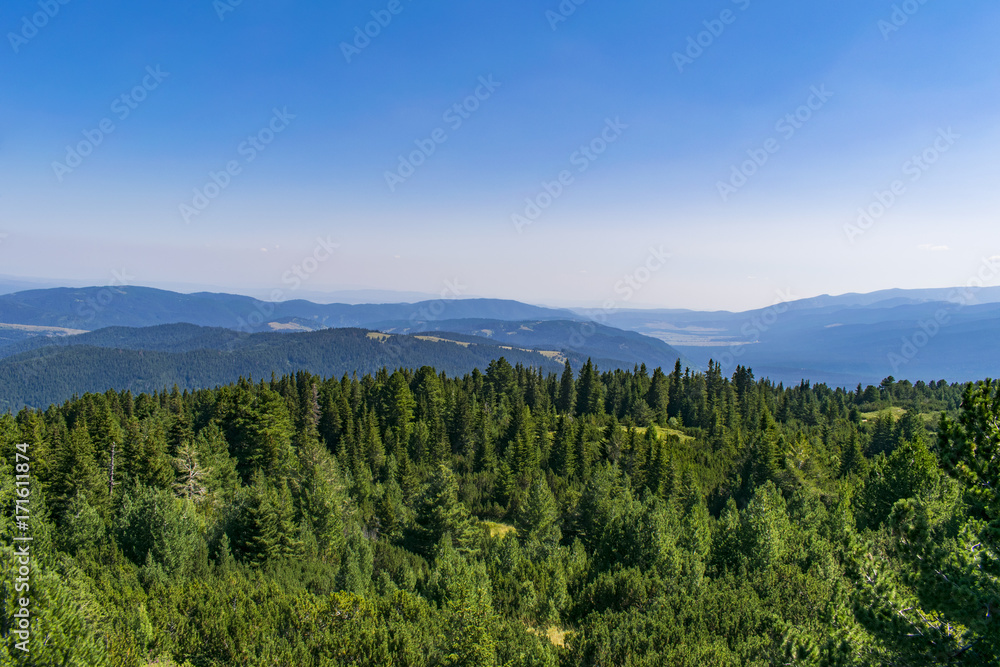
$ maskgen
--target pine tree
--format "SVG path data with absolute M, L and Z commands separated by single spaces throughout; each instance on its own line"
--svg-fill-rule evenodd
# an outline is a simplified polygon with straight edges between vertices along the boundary
M 962 401 L 961 412 L 957 421 L 942 415 L 939 442 L 939 448 L 948 473 L 962 483 L 975 511 L 989 526 L 988 534 L 995 550 L 1000 548 L 1000 381 L 987 381 L 966 387 Z
M 299 482 L 296 501 L 301 521 L 310 527 L 315 537 L 319 557 L 327 561 L 339 559 L 344 547 L 344 519 L 349 510 L 349 499 L 335 459 L 315 440 L 308 440 L 298 451 Z
M 458 498 L 458 483 L 453 472 L 446 465 L 442 464 L 437 467 L 429 486 L 417 517 L 417 521 L 419 528 L 417 537 L 420 550 L 429 555 L 445 534 L 449 534 L 456 549 L 463 553 L 472 553 L 478 549 L 478 536 L 475 530 L 467 508 Z
M 669 402 L 669 389 L 670 383 L 668 378 L 658 366 L 653 373 L 649 389 L 645 397 L 645 400 L 652 412 L 654 421 L 662 426 L 667 426 L 669 418 L 668 408 Z
M 390 378 L 386 389 L 388 400 L 387 421 L 388 425 L 397 429 L 404 433 L 407 433 L 413 419 L 416 402 L 410 389 L 406 376 L 401 371 L 395 371 Z
M 872 428 L 870 443 L 868 447 L 867 455 L 872 458 L 881 453 L 890 454 L 896 443 L 894 435 L 895 423 L 891 414 L 887 412 L 882 412 L 876 418 Z
M 90 503 L 99 508 L 103 508 L 107 499 L 106 479 L 98 467 L 94 459 L 93 447 L 85 422 L 73 428 L 69 433 L 64 433 L 52 486 L 53 504 L 58 516 L 74 497 L 80 494 L 84 494 Z
M 683 389 L 682 382 L 682 369 L 679 357 L 675 363 L 674 369 L 670 376 L 670 381 L 668 391 L 668 414 L 669 418 L 680 418 L 682 410 L 682 393 Z
M 290 491 L 284 483 L 278 489 L 266 479 L 259 469 L 252 478 L 251 485 L 241 490 L 240 511 L 236 524 L 228 532 L 234 551 L 238 558 L 255 566 L 260 566 L 272 559 L 294 556 L 299 553 L 301 546 L 298 538 L 299 530 L 294 520 L 294 508 Z
M 553 447 L 553 453 L 550 459 L 551 469 L 559 476 L 567 479 L 573 477 L 576 467 L 576 451 L 574 439 L 574 426 L 567 416 L 561 415 L 558 421 Z
M 577 402 L 576 407 L 577 415 L 598 415 L 604 410 L 601 381 L 598 372 L 589 358 L 581 371 L 577 384 Z
M 843 449 L 841 456 L 840 476 L 857 475 L 864 475 L 867 469 L 867 463 L 858 436 L 857 431 L 852 429 L 850 439 Z
M 565 362 L 564 369 L 560 380 L 558 400 L 557 401 L 557 409 L 560 414 L 573 414 L 576 406 L 576 389 L 573 372 L 568 359 Z
M 518 537 L 524 545 L 533 545 L 544 554 L 550 553 L 558 545 L 561 538 L 561 532 L 558 525 L 559 514 L 555 499 L 545 478 L 539 474 L 533 481 L 528 488 L 524 501 L 519 509 L 515 524 L 518 530 Z

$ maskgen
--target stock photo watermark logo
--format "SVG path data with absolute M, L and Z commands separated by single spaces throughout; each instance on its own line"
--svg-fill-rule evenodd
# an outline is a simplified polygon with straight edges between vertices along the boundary
M 398 165 L 394 171 L 384 171 L 384 178 L 390 191 L 394 193 L 398 187 L 404 183 L 437 152 L 438 147 L 447 142 L 451 136 L 444 127 L 438 127 L 425 138 L 413 141 L 416 148 L 407 154 L 398 156 Z M 492 74 L 485 76 L 480 76 L 478 80 L 479 84 L 473 92 L 462 100 L 450 106 L 442 115 L 442 120 L 452 132 L 457 132 L 472 115 L 481 108 L 482 104 L 491 98 L 502 83 L 495 81 Z
M 568 188 L 576 182 L 576 174 L 584 174 L 607 151 L 610 146 L 618 141 L 629 126 L 621 122 L 620 117 L 606 119 L 604 128 L 589 142 L 582 145 L 570 155 L 568 162 L 575 170 L 565 169 L 559 172 L 553 180 L 540 182 L 540 192 L 525 199 L 525 205 L 522 211 L 511 215 L 512 224 L 518 233 L 523 233 L 524 227 L 532 224 L 564 194 Z
M 445 288 L 441 291 L 439 299 L 432 301 L 428 304 L 422 304 L 419 310 L 412 312 L 408 319 L 411 325 L 415 326 L 423 322 L 424 330 L 426 330 L 426 322 L 438 319 L 446 312 L 448 300 L 453 300 L 462 296 L 467 290 L 467 286 L 461 284 L 457 278 L 452 280 L 444 280 Z
M 112 117 L 105 117 L 92 129 L 82 130 L 83 140 L 66 146 L 66 153 L 62 162 L 56 160 L 51 165 L 57 180 L 61 183 L 66 176 L 82 165 L 85 159 L 91 155 L 118 127 Z M 155 91 L 171 73 L 161 71 L 161 66 L 146 66 L 146 74 L 136 86 L 115 98 L 110 105 L 110 111 L 119 122 L 125 121 L 148 97 L 151 92 Z
M 411 313 L 408 319 L 410 326 L 408 330 L 409 336 L 414 337 L 426 332 L 430 329 L 428 322 L 440 319 L 446 313 L 448 302 L 462 297 L 467 292 L 467 286 L 461 284 L 457 278 L 444 281 L 444 289 L 439 293 L 440 298 L 430 302 L 420 304 L 420 308 Z M 402 359 L 403 351 L 397 336 L 379 339 L 381 343 L 389 354 L 398 359 Z
M 845 224 L 843 228 L 848 240 L 852 244 L 874 226 L 908 191 L 908 185 L 919 181 L 943 155 L 949 151 L 961 137 L 950 128 L 938 130 L 938 135 L 930 146 L 907 159 L 900 167 L 901 173 L 906 179 L 894 179 L 885 190 L 875 190 L 871 203 L 858 209 L 858 216 L 855 223 Z
M 243 0 L 214 0 L 213 7 L 220 21 L 224 21 L 226 17 L 226 14 L 233 12 L 239 6 L 243 3 Z
M 834 95 L 825 85 L 811 86 L 809 98 L 792 112 L 786 114 L 775 123 L 774 128 L 781 138 L 769 137 L 760 147 L 746 150 L 748 158 L 739 164 L 732 164 L 729 178 L 725 181 L 718 181 L 716 187 L 722 201 L 726 202 L 749 182 L 751 178 L 759 172 L 782 147 L 782 141 L 790 141 Z
M 877 26 L 885 40 L 888 41 L 892 33 L 897 32 L 909 22 L 910 18 L 916 15 L 929 0 L 905 0 L 903 3 L 892 5 L 892 12 L 888 20 L 882 19 L 878 21 Z
M 364 50 L 370 46 L 373 40 L 380 36 L 383 30 L 389 27 L 393 20 L 405 10 L 405 4 L 400 0 L 391 0 L 383 9 L 370 11 L 372 20 L 355 27 L 353 39 L 349 42 L 341 42 L 339 46 L 348 64 Z
M 18 32 L 8 32 L 8 40 L 15 54 L 19 53 L 21 47 L 27 44 L 60 13 L 61 7 L 68 4 L 72 0 L 40 0 L 37 4 L 39 11 L 22 17 L 20 28 Z
M 788 303 L 797 299 L 788 288 L 784 291 L 777 290 L 775 302 L 761 313 L 756 313 L 740 327 L 740 334 L 747 340 L 745 342 L 729 344 L 727 351 L 717 361 L 720 367 L 727 371 L 734 370 L 738 360 L 746 351 L 748 344 L 758 342 L 761 335 L 769 331 L 776 325 L 780 318 L 789 308 Z
M 316 244 L 311 253 L 285 271 L 281 278 L 282 284 L 288 286 L 287 292 L 293 292 L 297 290 L 317 272 L 321 266 L 332 258 L 340 245 L 332 240 L 331 236 L 327 234 L 326 238 L 317 237 Z M 287 290 L 280 288 L 272 290 L 268 301 L 256 301 L 255 310 L 245 318 L 237 317 L 237 330 L 249 333 L 263 325 L 275 312 L 275 303 L 285 300 Z
M 705 29 L 694 35 L 688 36 L 686 48 L 682 51 L 675 51 L 672 56 L 679 73 L 683 73 L 688 65 L 692 65 L 699 58 L 722 36 L 728 27 L 735 23 L 739 15 L 734 10 L 726 8 L 717 17 L 701 22 Z M 751 0 L 731 0 L 733 4 L 737 5 L 740 11 L 745 11 L 751 6 Z
M 621 301 L 627 303 L 651 280 L 654 275 L 666 266 L 671 256 L 661 244 L 659 247 L 649 246 L 645 260 L 615 283 L 613 287 L 614 292 L 622 297 Z M 584 322 L 574 329 L 569 337 L 568 343 L 571 348 L 578 348 L 584 345 L 587 339 L 594 335 L 597 331 L 595 324 L 606 325 L 608 316 L 620 307 L 619 299 L 609 298 L 602 303 L 601 308 L 591 311 L 586 311 L 586 316 L 593 321 Z
M 285 108 L 273 108 L 271 119 L 257 132 L 248 136 L 235 148 L 239 159 L 230 159 L 219 171 L 209 171 L 207 180 L 203 186 L 194 188 L 192 201 L 179 204 L 179 210 L 181 217 L 186 224 L 190 223 L 192 218 L 198 216 L 232 184 L 234 178 L 242 173 L 245 166 L 251 163 L 270 146 L 277 136 L 285 130 L 296 117 Z
M 123 268 L 121 271 L 113 270 L 112 275 L 113 279 L 111 284 L 97 292 L 95 296 L 89 296 L 76 304 L 76 313 L 79 318 L 76 325 L 92 323 L 100 313 L 107 309 L 115 299 L 116 295 L 121 293 L 115 288 L 126 286 L 134 282 L 135 277 L 128 274 L 127 269 Z
M 976 272 L 966 282 L 964 286 L 957 288 L 950 293 L 946 305 L 938 309 L 930 319 L 918 321 L 915 333 L 901 338 L 901 345 L 897 352 L 890 352 L 887 356 L 887 361 L 895 374 L 900 372 L 903 366 L 914 360 L 918 355 L 952 320 L 953 315 L 967 306 L 975 303 L 975 296 L 971 288 L 982 288 L 994 282 L 1000 272 L 1000 255 L 995 255 L 988 258 L 983 258 Z
M 552 31 L 557 30 L 560 24 L 566 22 L 570 17 L 574 15 L 579 7 L 586 3 L 587 0 L 562 0 L 555 10 L 546 10 L 545 17 Z

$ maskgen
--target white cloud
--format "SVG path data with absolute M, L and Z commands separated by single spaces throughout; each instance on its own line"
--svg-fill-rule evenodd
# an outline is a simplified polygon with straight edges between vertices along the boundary
M 948 251 L 951 249 L 946 245 L 923 244 L 917 247 L 921 250 L 932 252 L 939 252 Z

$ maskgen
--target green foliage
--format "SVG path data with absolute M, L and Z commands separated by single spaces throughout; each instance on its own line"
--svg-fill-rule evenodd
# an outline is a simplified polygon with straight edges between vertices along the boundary
M 169 576 L 183 576 L 190 573 L 196 564 L 196 556 L 203 541 L 201 522 L 191 501 L 179 500 L 167 491 L 141 486 L 123 495 L 114 520 L 114 532 L 116 541 L 123 554 L 139 567 L 152 562 Z
M 519 510 L 516 524 L 519 539 L 525 544 L 531 545 L 537 550 L 548 552 L 557 547 L 562 538 L 559 526 L 559 514 L 555 499 L 545 478 L 539 475 L 530 485 L 524 501 Z
M 962 410 L 957 421 L 950 419 L 943 413 L 940 431 L 940 447 L 948 472 L 962 483 L 976 513 L 989 523 L 989 533 L 994 546 L 1000 545 L 1000 381 L 988 381 L 967 387 L 962 402 Z
M 426 555 L 433 555 L 441 542 L 446 536 L 457 551 L 464 553 L 473 553 L 478 547 L 479 536 L 474 527 L 467 508 L 458 498 L 458 484 L 454 474 L 446 465 L 440 464 L 431 480 L 417 518 L 416 539 L 420 551 Z
M 995 663 L 1000 652 L 994 616 L 1000 605 L 997 499 L 1000 383 L 967 386 L 897 382 L 851 392 L 819 385 L 776 386 L 741 367 L 728 379 L 714 361 L 705 375 L 681 368 L 600 372 L 592 361 L 558 375 L 497 359 L 483 372 L 453 378 L 430 367 L 327 380 L 304 373 L 198 391 L 88 394 L 47 410 L 0 416 L 0 535 L 9 543 L 13 533 L 15 444 L 29 441 L 32 453 L 33 620 L 38 653 L 14 654 L 11 634 L 0 645 L 1 664 L 217 667 L 232 665 L 813 665 L 975 665 Z M 12 576 L 3 578 L 2 628 L 13 627 Z M 920 414 L 945 410 L 935 440 Z M 6 572 L 15 566 L 8 548 L 0 556 Z

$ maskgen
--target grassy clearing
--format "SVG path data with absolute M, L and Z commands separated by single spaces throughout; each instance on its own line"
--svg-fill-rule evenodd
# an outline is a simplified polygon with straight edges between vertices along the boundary
M 560 647 L 565 647 L 565 643 L 567 636 L 571 634 L 571 631 L 557 626 L 551 626 L 546 629 L 533 628 L 529 626 L 528 631 L 538 636 L 549 640 L 554 645 Z
M 419 335 L 414 337 L 417 338 L 415 339 L 433 342 L 442 342 L 455 344 L 464 347 L 470 347 L 471 343 L 461 341 L 457 341 L 433 336 L 423 336 Z
M 935 411 L 937 412 L 923 412 L 918 414 L 919 418 L 923 420 L 927 424 L 934 425 L 938 424 L 941 417 L 941 412 Z
M 892 407 L 887 410 L 893 417 L 894 421 L 898 421 L 906 411 L 900 407 Z M 862 421 L 870 421 L 876 419 L 881 412 L 885 412 L 886 410 L 881 411 L 869 412 L 861 413 Z
M 694 437 L 688 435 L 677 429 L 661 427 L 653 424 L 651 427 L 636 427 L 636 431 L 643 434 L 650 428 L 654 429 L 654 433 L 660 437 L 663 437 L 673 435 L 678 437 L 682 442 L 687 441 L 694 440 Z
M 491 537 L 498 536 L 504 537 L 511 534 L 516 535 L 516 528 L 512 525 L 498 522 L 488 521 L 484 521 L 483 523 L 487 528 Z
M 75 335 L 87 333 L 87 330 L 73 329 L 61 327 L 28 325 L 8 323 L 0 323 L 0 329 L 4 329 L 36 333 L 55 335 Z
M 537 350 L 539 354 L 543 355 L 545 357 L 553 360 L 560 363 L 565 363 L 566 358 L 560 351 Z

